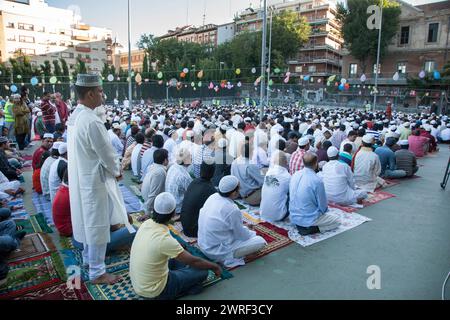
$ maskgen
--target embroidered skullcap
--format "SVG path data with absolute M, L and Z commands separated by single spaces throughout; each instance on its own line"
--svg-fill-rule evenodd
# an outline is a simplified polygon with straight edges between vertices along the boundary
M 173 213 L 176 208 L 176 201 L 174 197 L 171 193 L 166 192 L 159 194 L 155 199 L 154 206 L 154 210 L 157 214 L 164 215 L 169 215 Z
M 99 75 L 91 74 L 79 74 L 77 77 L 76 86 L 83 87 L 98 87 L 103 85 L 102 80 L 100 76 Z

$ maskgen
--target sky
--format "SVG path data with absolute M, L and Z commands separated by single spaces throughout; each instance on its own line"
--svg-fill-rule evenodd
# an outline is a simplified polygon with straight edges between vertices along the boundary
M 254 8 L 259 7 L 260 0 L 145 0 L 131 0 L 131 42 L 134 49 L 142 33 L 149 33 L 158 36 L 165 34 L 168 30 L 188 24 L 198 26 L 203 25 L 203 17 L 206 12 L 205 23 L 224 24 L 232 21 L 235 14 L 251 6 Z M 77 7 L 84 22 L 97 27 L 105 27 L 113 30 L 113 37 L 117 37 L 118 41 L 125 46 L 128 40 L 127 29 L 127 0 L 47 0 L 47 3 L 51 6 L 67 9 Z M 406 2 L 416 5 L 432 2 L 436 2 L 441 0 L 407 0 Z M 283 0 L 268 0 L 277 4 Z

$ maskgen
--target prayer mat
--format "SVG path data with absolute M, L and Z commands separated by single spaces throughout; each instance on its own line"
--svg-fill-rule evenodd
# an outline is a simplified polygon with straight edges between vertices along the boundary
M 329 213 L 333 214 L 338 215 L 341 221 L 341 225 L 337 229 L 323 233 L 316 234 L 308 236 L 301 236 L 298 232 L 297 227 L 290 223 L 289 218 L 287 221 L 274 223 L 277 227 L 288 231 L 288 235 L 291 240 L 299 244 L 304 247 L 307 247 L 342 233 L 352 229 L 364 223 L 373 220 L 371 219 L 356 213 L 348 213 L 338 209 L 334 208 L 329 208 Z
M 9 255 L 8 260 L 9 262 L 13 262 L 38 256 L 46 253 L 52 251 L 56 251 L 56 248 L 50 238 L 40 234 L 34 233 L 36 234 L 31 234 L 26 236 L 22 239 L 20 248 Z
M 373 193 L 369 193 L 368 198 L 363 201 L 363 204 L 364 208 L 371 206 L 385 200 L 390 199 L 396 197 L 395 195 L 382 191 L 377 191 Z
M 138 186 L 133 186 L 135 185 L 131 186 L 130 187 L 130 188 L 137 197 L 138 195 L 138 199 L 139 197 L 142 198 L 142 194 Z
M 383 179 L 385 180 L 385 184 L 384 186 L 377 189 L 377 190 L 375 191 L 380 190 L 388 188 L 399 185 L 400 183 L 401 182 L 397 179 Z
M 45 220 L 45 217 L 41 213 L 39 214 L 30 216 L 30 219 L 26 220 L 15 220 L 15 222 L 18 228 L 18 231 L 24 231 L 28 234 L 37 233 L 53 233 L 53 231 L 47 224 Z
M 37 194 L 36 192 L 33 192 L 32 197 L 32 201 L 36 211 L 36 213 L 42 213 L 44 216 L 46 220 L 49 225 L 53 225 L 52 207 L 51 202 L 46 199 L 45 196 Z
M 259 210 L 254 211 L 248 212 L 242 211 L 243 219 L 244 224 L 249 225 L 257 225 L 262 222 L 263 222 L 260 217 Z
M 187 243 L 192 244 L 196 243 L 198 239 L 196 238 L 189 237 L 184 234 L 182 225 L 180 221 L 178 221 L 176 222 L 168 225 L 169 229 L 175 234 L 185 241 Z
M 80 289 L 70 289 L 67 285 L 67 283 L 62 283 L 62 284 L 28 293 L 24 295 L 14 299 L 15 300 L 30 300 L 28 301 L 37 300 L 53 301 L 60 300 L 92 300 L 92 299 L 84 283 L 81 283 Z
M 15 262 L 9 264 L 9 272 L 7 278 L 7 284 L 0 288 L 0 300 L 13 299 L 29 293 L 56 285 L 66 281 L 66 272 L 64 266 L 58 253 L 54 252 L 31 258 Z
M 81 274 L 83 281 L 89 281 L 89 272 L 87 267 L 83 265 L 82 251 L 75 249 L 65 249 L 60 252 L 63 258 L 64 264 L 67 268 L 77 266 L 81 268 Z M 113 273 L 120 270 L 129 268 L 130 251 L 126 250 L 107 255 L 105 260 L 106 268 L 108 273 Z
M 131 180 L 133 183 L 140 185 L 141 183 L 140 179 L 136 177 L 132 177 Z
M 267 255 L 275 251 L 285 247 L 293 243 L 293 241 L 289 238 L 288 231 L 273 225 L 267 222 L 261 222 L 252 228 L 257 234 L 266 240 L 267 244 L 264 248 L 255 254 L 245 258 L 245 262 L 248 263 Z
M 125 204 L 127 211 L 127 213 L 133 213 L 140 212 L 142 209 L 142 204 L 138 197 L 132 192 L 124 185 L 120 183 L 119 187 L 122 193 Z
M 60 240 L 59 240 L 61 248 L 64 250 L 70 250 L 75 249 L 74 244 L 73 246 L 73 241 L 71 237 L 66 237 L 60 236 Z
M 138 220 L 139 218 L 145 215 L 145 213 L 143 212 L 138 212 L 130 214 L 133 219 L 133 226 L 137 228 L 139 228 L 143 223 Z
M 30 219 L 30 215 L 24 208 L 17 210 L 11 212 L 11 218 L 17 220 L 26 220 Z M 8 202 L 8 205 L 9 207 L 18 206 L 24 207 L 24 202 L 22 197 L 20 196 L 18 197 L 13 199 Z

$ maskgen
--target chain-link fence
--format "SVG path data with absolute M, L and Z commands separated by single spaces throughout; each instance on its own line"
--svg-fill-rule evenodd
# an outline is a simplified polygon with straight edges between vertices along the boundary
M 260 104 L 260 86 L 253 83 L 240 84 L 214 83 L 212 90 L 209 83 L 178 83 L 178 86 L 166 86 L 166 83 L 160 84 L 153 82 L 142 82 L 141 84 L 133 83 L 132 88 L 133 99 L 137 104 L 142 100 L 157 103 L 169 102 L 173 104 L 188 103 L 199 99 L 207 103 L 244 103 L 256 106 Z M 292 103 L 298 103 L 302 105 L 312 105 L 320 107 L 335 107 L 362 108 L 368 103 L 373 104 L 373 88 L 369 86 L 353 85 L 348 90 L 340 91 L 336 86 L 286 84 L 274 84 L 269 90 L 268 100 L 270 105 L 276 105 Z M 379 86 L 377 97 L 377 108 L 385 108 L 387 102 L 392 102 L 394 110 L 415 112 L 430 106 L 434 101 L 444 113 L 448 111 L 450 88 L 421 89 L 391 86 L 387 87 Z M 30 90 L 30 98 L 34 99 L 42 96 L 45 91 L 62 93 L 65 99 L 71 98 L 76 101 L 77 97 L 73 86 L 69 83 L 53 84 L 40 84 L 36 86 L 26 85 Z M 128 97 L 129 88 L 127 82 L 105 82 L 103 88 L 109 104 L 116 98 L 121 101 Z M 0 87 L 0 96 L 6 97 L 12 95 L 10 83 L 2 83 Z M 15 85 L 19 94 L 21 85 Z

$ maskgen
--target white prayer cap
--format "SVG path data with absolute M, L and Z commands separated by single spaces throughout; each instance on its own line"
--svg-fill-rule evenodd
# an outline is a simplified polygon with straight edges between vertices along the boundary
M 438 123 L 434 120 L 433 120 L 429 123 L 432 125 L 434 125 Z
M 60 146 L 62 142 L 54 142 L 52 148 L 54 150 L 59 150 L 59 146 Z
M 243 120 L 246 122 L 251 122 L 252 121 L 251 118 L 247 117 Z
M 226 139 L 222 138 L 220 139 L 219 139 L 218 143 L 218 147 L 222 149 L 227 147 L 228 143 L 228 141 Z
M 43 113 L 41 111 L 37 113 L 37 115 L 38 117 L 43 116 Z
M 120 125 L 121 124 L 115 123 L 112 125 L 113 129 L 121 129 Z
M 50 133 L 45 133 L 44 135 L 44 139 L 54 139 L 54 135 Z
M 359 129 L 359 124 L 357 123 L 355 123 L 352 125 L 353 129 Z
M 312 122 L 317 125 L 320 123 L 320 120 L 318 119 L 316 119 Z
M 339 154 L 339 150 L 335 147 L 334 146 L 330 147 L 327 151 L 327 154 L 329 158 L 331 158 L 335 157 Z
M 154 210 L 157 214 L 164 215 L 169 215 L 173 213 L 176 208 L 176 201 L 174 197 L 171 193 L 167 192 L 165 192 L 160 194 L 155 198 L 154 205 Z
M 405 124 L 404 122 L 404 127 L 410 127 L 411 123 L 410 122 L 406 122 Z
M 239 183 L 239 180 L 234 176 L 230 175 L 222 178 L 219 184 L 219 191 L 223 193 L 228 193 L 234 190 L 238 187 Z
M 450 128 L 450 123 L 449 123 L 445 126 L 448 128 Z
M 58 151 L 60 155 L 63 155 L 67 153 L 67 143 L 61 142 L 61 143 L 58 148 Z
M 304 137 L 300 139 L 298 143 L 299 145 L 299 146 L 303 147 L 309 144 L 310 142 L 308 138 L 309 137 Z
M 394 125 L 392 126 L 390 126 L 389 130 L 392 131 L 396 131 L 397 129 L 398 128 Z
M 280 133 L 284 131 L 284 128 L 280 125 L 275 126 L 276 128 L 275 127 L 276 132 Z
M 220 129 L 224 131 L 227 131 L 228 130 L 228 126 L 224 124 L 220 126 Z
M 402 140 L 398 142 L 398 145 L 403 146 L 408 146 L 409 145 L 409 141 L 407 140 Z
M 373 143 L 374 137 L 373 135 L 369 134 L 365 135 L 362 139 L 362 141 L 365 143 L 369 143 L 367 144 Z
M 79 74 L 77 77 L 76 86 L 83 87 L 97 87 L 102 86 L 102 80 L 100 76 L 99 75 L 91 74 Z

